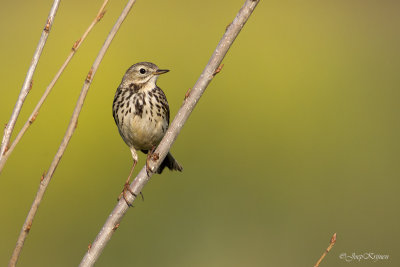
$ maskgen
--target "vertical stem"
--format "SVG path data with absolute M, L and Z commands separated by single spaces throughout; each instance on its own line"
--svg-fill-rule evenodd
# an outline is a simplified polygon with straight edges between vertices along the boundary
M 5 151 L 8 149 L 8 145 L 14 128 L 18 117 L 21 110 L 26 97 L 30 90 L 32 83 L 32 79 L 35 71 L 44 46 L 46 42 L 58 8 L 60 0 L 54 0 L 53 5 L 47 18 L 46 23 L 41 35 L 40 39 L 33 57 L 22 87 L 18 98 L 9 121 L 5 129 L 4 134 L 1 145 L 0 152 L 0 161 L 4 155 Z
M 150 162 L 150 169 L 154 172 L 163 161 L 183 126 L 210 82 L 221 69 L 220 65 L 225 55 L 259 2 L 259 0 L 247 0 L 244 4 L 231 24 L 227 28 L 225 33 L 218 44 L 214 52 L 205 68 L 194 86 L 185 99 L 183 104 L 174 119 L 165 135 L 154 153 L 158 154 L 159 158 Z M 128 209 L 128 205 L 124 198 L 121 198 L 114 209 L 109 216 L 102 228 L 86 253 L 79 266 L 84 267 L 93 266 L 101 254 L 103 250 L 115 231 L 119 226 L 124 215 Z M 148 174 L 144 166 L 130 186 L 131 190 L 138 196 L 143 188 L 149 180 L 153 173 Z M 127 194 L 127 200 L 131 205 L 135 199 L 133 195 Z
M 3 154 L 0 158 L 0 174 L 8 158 L 11 154 L 18 143 L 22 138 L 25 133 L 32 124 L 36 119 L 39 113 L 41 107 L 55 85 L 61 75 L 83 42 L 86 38 L 89 33 L 97 23 L 101 20 L 105 13 L 105 7 L 109 0 L 105 0 L 102 5 L 96 17 L 85 32 L 74 44 L 69 55 L 54 77 L 53 79 L 47 87 L 41 98 L 37 104 L 33 111 L 11 144 Z
M 335 244 L 336 242 L 336 236 L 337 236 L 335 232 L 331 238 L 330 243 L 328 247 L 321 256 L 318 260 L 316 264 L 315 263 L 314 267 L 319 267 L 320 264 L 325 257 L 330 251 Z
M 41 181 L 36 195 L 19 235 L 15 249 L 9 263 L 9 266 L 15 266 L 23 246 L 25 240 L 32 225 L 35 216 L 44 194 L 59 163 L 77 126 L 78 118 L 91 84 L 94 76 L 104 56 L 112 41 L 136 0 L 129 0 L 107 37 L 94 62 L 86 78 L 69 124 L 63 139 L 56 154 L 53 159 L 53 160 L 48 171 Z

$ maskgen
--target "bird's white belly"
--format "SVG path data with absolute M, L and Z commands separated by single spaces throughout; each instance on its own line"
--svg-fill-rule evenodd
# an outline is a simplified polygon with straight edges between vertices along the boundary
M 122 127 L 121 131 L 121 135 L 126 143 L 131 147 L 133 147 L 138 150 L 148 150 L 157 145 L 161 140 L 165 132 L 168 127 L 168 124 L 166 120 L 158 116 L 150 117 L 148 111 L 148 115 L 144 111 L 142 117 L 139 116 L 132 113 L 125 117 L 125 121 Z

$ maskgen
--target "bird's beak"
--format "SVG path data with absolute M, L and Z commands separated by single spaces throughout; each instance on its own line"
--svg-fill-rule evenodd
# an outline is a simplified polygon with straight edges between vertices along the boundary
M 155 71 L 154 74 L 155 75 L 159 75 L 164 74 L 170 71 L 166 69 L 162 70 L 164 69 L 159 69 Z

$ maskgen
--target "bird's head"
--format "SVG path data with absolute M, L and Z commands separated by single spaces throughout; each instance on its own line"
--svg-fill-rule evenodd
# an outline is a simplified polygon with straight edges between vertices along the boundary
M 155 64 L 148 62 L 141 62 L 133 65 L 128 69 L 124 76 L 122 80 L 122 84 L 132 87 L 133 86 L 139 87 L 143 87 L 147 85 L 154 87 L 157 79 L 159 75 L 169 72 L 169 70 L 163 69 L 159 69 Z

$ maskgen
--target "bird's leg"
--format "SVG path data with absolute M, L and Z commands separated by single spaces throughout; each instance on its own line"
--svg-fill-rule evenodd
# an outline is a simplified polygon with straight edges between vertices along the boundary
M 153 146 L 151 150 L 148 152 L 146 162 L 146 170 L 148 177 L 151 170 L 149 166 L 150 159 L 151 160 L 157 160 L 159 156 L 158 153 L 154 153 L 154 151 L 156 147 L 157 146 Z
M 126 191 L 129 191 L 136 199 L 137 195 L 131 190 L 130 185 L 130 179 L 132 175 L 134 169 L 137 163 L 138 159 L 138 157 L 136 151 L 133 149 L 131 149 L 131 151 L 133 159 L 133 163 L 128 177 L 124 185 L 124 188 L 120 195 L 119 194 L 118 200 L 120 200 L 122 196 L 123 197 L 128 206 L 133 206 L 127 201 Z M 141 192 L 142 197 L 143 199 L 143 195 Z
M 132 167 L 129 175 L 128 178 L 125 183 L 123 192 L 121 193 L 124 193 L 123 196 L 128 205 L 127 199 L 125 195 L 126 191 L 129 191 L 133 196 L 137 197 L 137 194 L 136 194 L 131 190 L 130 185 L 130 178 L 133 172 L 134 168 L 135 167 L 137 162 L 134 162 L 133 166 Z M 144 200 L 144 196 L 142 192 L 140 192 L 143 202 Z
M 130 179 L 132 175 L 132 174 L 137 162 L 138 161 L 134 160 L 128 177 L 124 185 L 123 191 L 120 194 L 118 198 L 118 200 L 120 200 L 122 196 L 126 202 L 128 206 L 133 206 L 127 201 L 126 191 L 129 191 L 136 199 L 137 195 L 130 189 Z
M 136 165 L 137 161 L 134 161 L 128 177 L 124 185 L 124 188 L 122 192 L 123 194 L 123 196 L 129 207 L 130 205 L 127 200 L 126 191 L 129 191 L 136 199 L 137 195 L 131 190 L 130 185 L 130 179 L 132 175 L 134 169 Z

